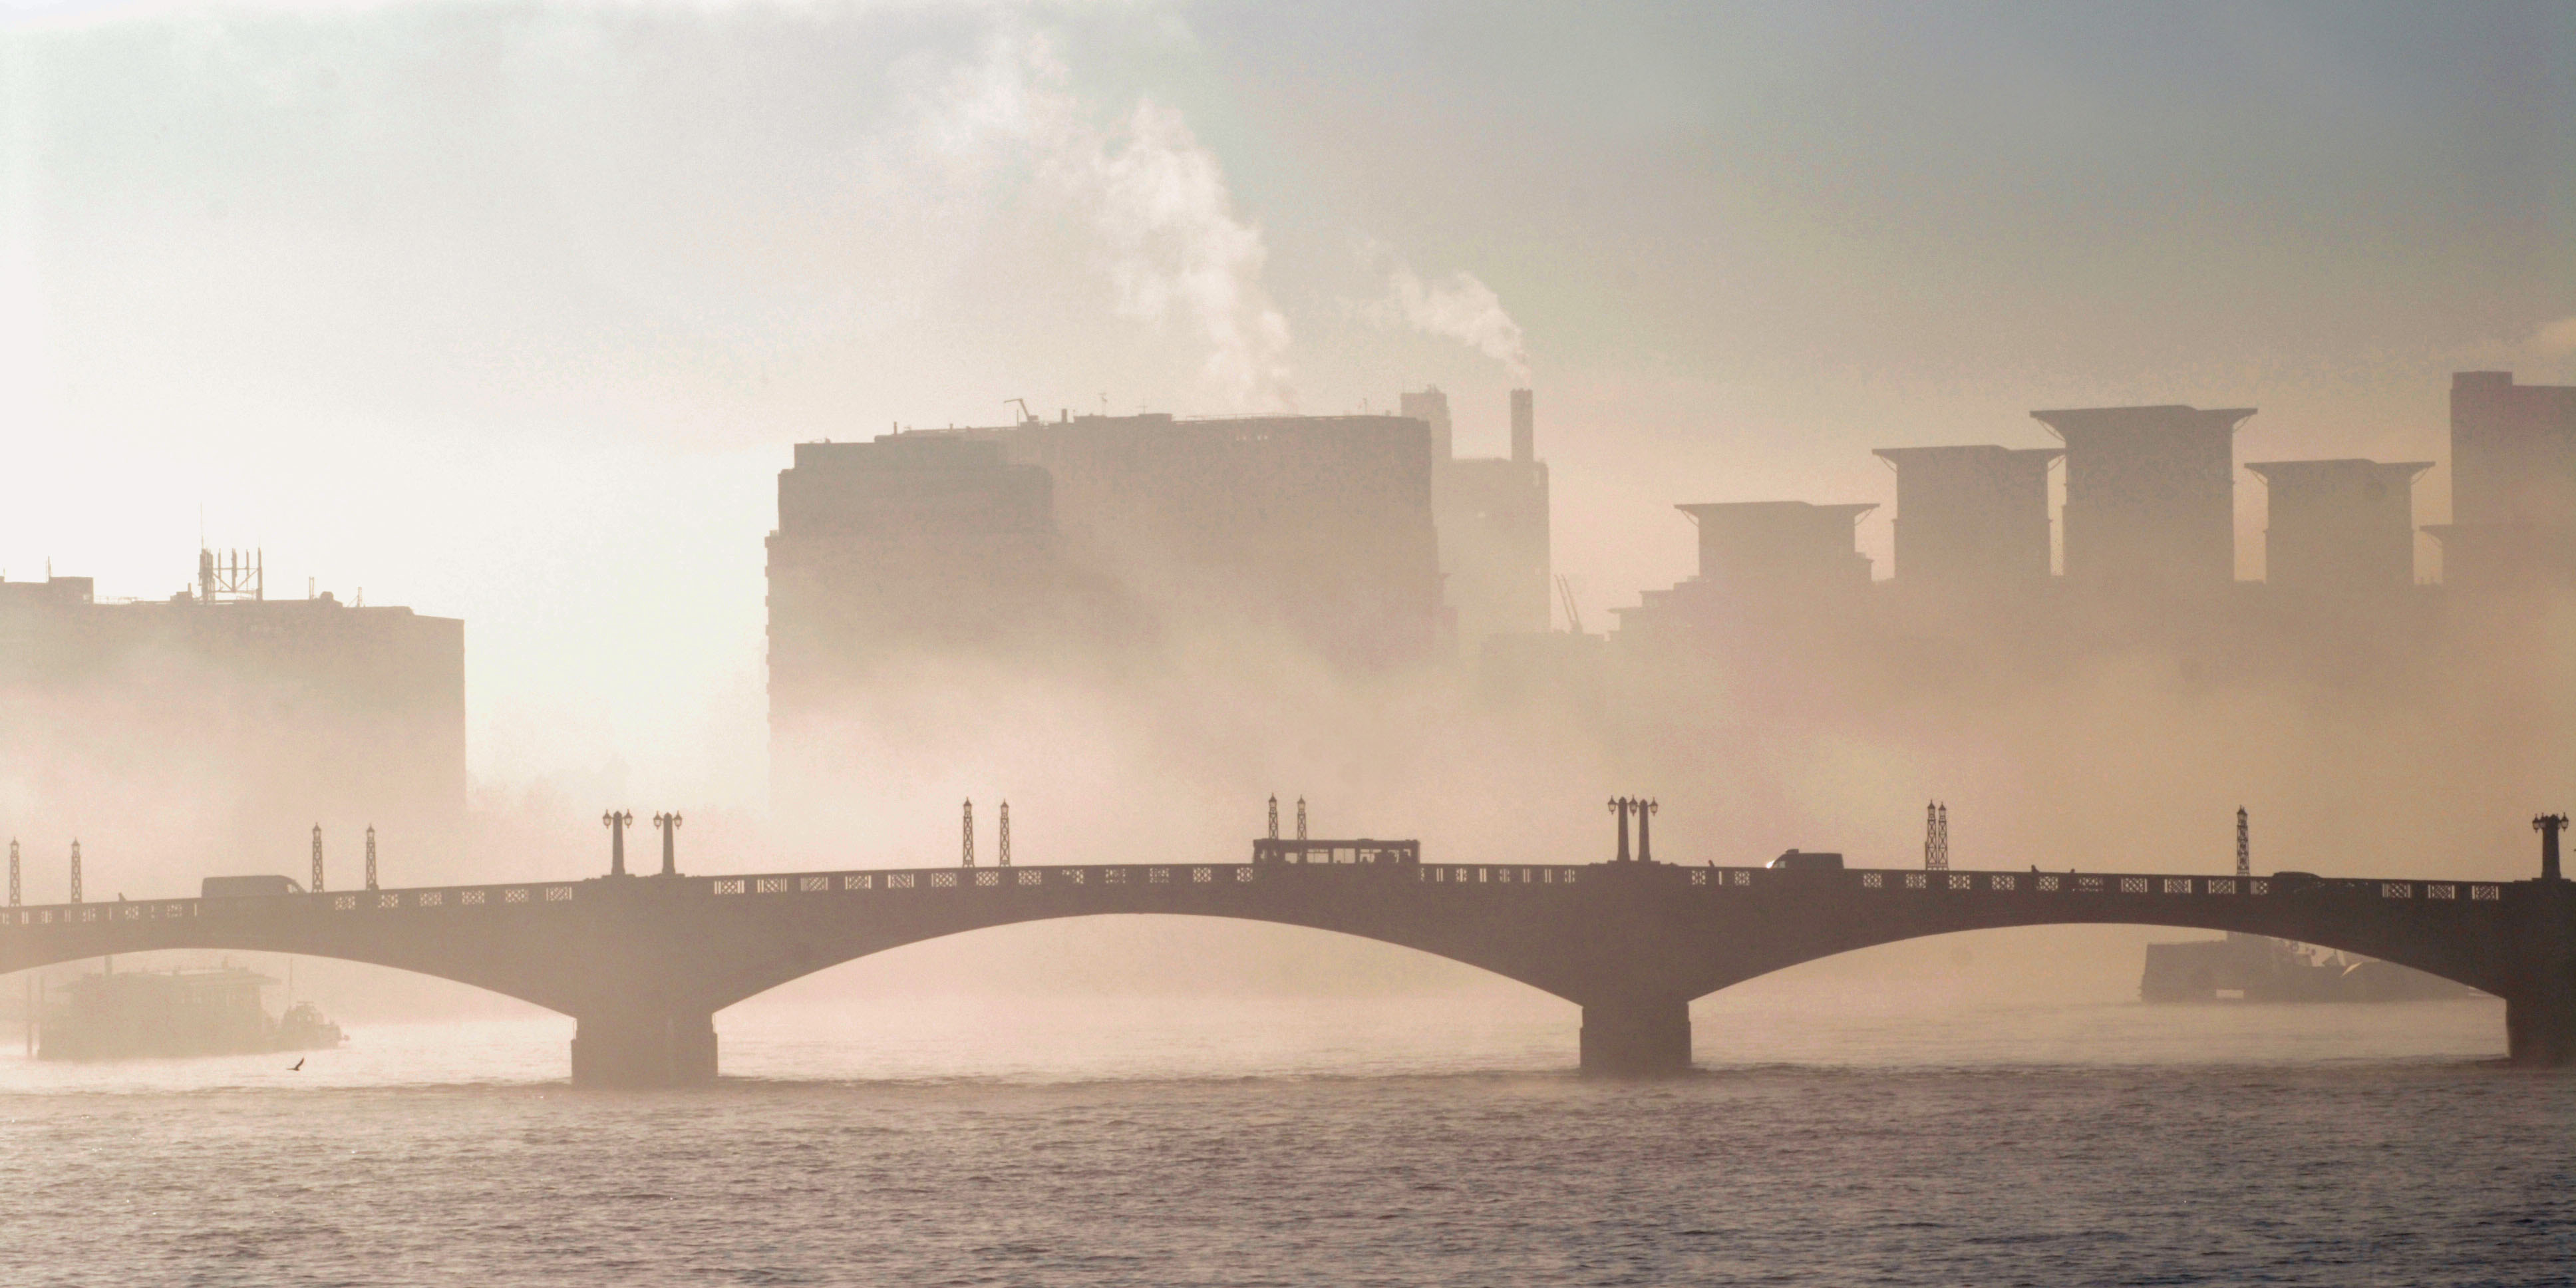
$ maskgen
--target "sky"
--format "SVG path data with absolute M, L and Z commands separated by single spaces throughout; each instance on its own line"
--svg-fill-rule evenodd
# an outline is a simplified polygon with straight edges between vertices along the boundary
M 196 544 L 263 548 L 273 595 L 318 588 L 466 620 L 471 769 L 486 783 L 556 781 L 748 807 L 763 795 L 763 544 L 791 443 L 1069 408 L 1205 413 L 1381 409 L 1427 381 L 1451 392 L 1462 454 L 1502 452 L 1507 389 L 1528 379 L 1555 488 L 1556 557 L 1592 624 L 1692 571 L 1685 503 L 1769 499 L 1893 502 L 1893 479 L 1869 448 L 1954 442 L 2048 445 L 2030 409 L 2148 402 L 2253 407 L 2238 458 L 2445 459 L 2448 373 L 2500 367 L 2531 383 L 2576 381 L 2576 12 L 2563 5 L 1449 5 L 1445 4 L 728 4 L 12 5 L 0 16 L 0 572 L 96 576 L 102 596 L 166 597 L 189 579 Z M 2240 475 L 2240 576 L 2260 576 L 2261 486 Z M 2419 522 L 2446 518 L 2447 473 L 2418 485 Z M 1887 510 L 1859 534 L 1886 576 Z

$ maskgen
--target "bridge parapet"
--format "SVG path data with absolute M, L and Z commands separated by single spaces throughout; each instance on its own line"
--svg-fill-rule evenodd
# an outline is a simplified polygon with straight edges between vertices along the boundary
M 2131 923 L 2274 934 L 2415 966 L 2506 997 L 2511 1051 L 2526 1063 L 2576 1062 L 2576 893 L 2565 883 L 2138 873 L 1682 866 L 1647 862 L 1568 864 L 1142 862 L 1129 864 L 906 868 L 697 875 L 623 875 L 582 880 L 14 907 L 0 910 L 0 971 L 100 955 L 170 948 L 224 948 L 337 957 L 442 975 L 579 1017 L 586 1081 L 713 1077 L 713 1012 L 804 973 L 928 938 L 1042 918 L 1137 913 L 1216 915 L 1312 927 L 1433 952 L 1541 988 L 1584 1007 L 1586 1067 L 1651 1071 L 1688 1063 L 1688 999 L 1805 960 L 1931 934 L 2056 923 Z
M 336 913 L 561 907 L 584 897 L 624 891 L 707 897 L 888 893 L 945 889 L 1002 890 L 1225 885 L 1341 879 L 1360 882 L 1569 888 L 1586 878 L 1682 888 L 1907 891 L 1935 893 L 2193 896 L 2215 898 L 2310 896 L 2498 904 L 2520 883 L 2371 878 L 2180 876 L 2173 874 L 1872 869 L 1819 872 L 1750 867 L 1685 867 L 1674 865 L 1423 864 L 1394 867 L 1347 864 L 1175 864 L 883 869 L 680 877 L 616 877 L 592 880 L 25 906 L 0 910 L 0 929 L 77 924 Z

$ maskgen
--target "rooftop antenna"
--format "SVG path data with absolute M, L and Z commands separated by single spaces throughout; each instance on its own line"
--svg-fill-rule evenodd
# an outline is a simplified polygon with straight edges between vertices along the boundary
M 1928 802 L 1926 809 L 1926 836 L 1924 852 L 1924 864 L 1927 871 L 1946 870 L 1949 866 L 1946 806 L 1936 802 Z
M 1571 634 L 1579 635 L 1584 634 L 1582 620 L 1567 575 L 1558 574 L 1555 580 Z
M 75 839 L 71 842 L 70 865 L 70 895 L 69 902 L 76 904 L 83 902 L 82 887 L 82 861 L 80 843 Z
M 239 550 L 228 550 L 220 555 L 201 546 L 199 564 L 199 588 L 202 601 L 212 602 L 222 599 L 264 601 L 264 551 L 255 549 L 252 560 L 242 560 Z
M 1296 804 L 1296 838 L 1302 841 L 1308 838 L 1307 802 L 1301 795 Z
M 377 890 L 378 884 L 376 830 L 370 823 L 365 832 L 365 852 L 364 871 L 365 889 L 370 890 Z
M 322 830 L 317 822 L 311 829 L 311 892 L 318 893 L 324 889 L 324 870 Z
M 2240 877 L 2250 877 L 2250 836 L 2248 811 L 2241 805 L 2236 817 L 2236 874 Z
M 9 866 L 8 897 L 10 906 L 18 906 L 21 902 L 21 864 L 19 843 L 13 836 L 9 849 Z
M 1000 804 L 999 820 L 998 865 L 1005 867 L 1011 866 L 1010 826 L 1010 813 L 1006 799 Z
M 974 830 L 971 797 L 964 802 L 962 832 L 962 866 L 969 867 L 975 866 L 974 844 Z

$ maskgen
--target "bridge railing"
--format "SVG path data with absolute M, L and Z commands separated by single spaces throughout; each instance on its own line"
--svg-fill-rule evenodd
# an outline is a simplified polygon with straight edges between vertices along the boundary
M 1411 885 L 1458 891 L 1515 889 L 1534 893 L 1614 882 L 1646 881 L 1682 892 L 1705 890 L 1711 894 L 1760 889 L 1846 890 L 1889 895 L 2076 898 L 2121 897 L 2248 899 L 2298 896 L 2405 901 L 2430 908 L 2500 903 L 2507 883 L 2309 877 L 2277 874 L 2251 877 L 2030 871 L 1900 870 L 1791 871 L 1766 868 L 1663 865 L 1425 864 L 1413 865 L 1145 864 L 852 870 L 711 876 L 602 878 L 593 880 L 30 906 L 0 909 L 0 932 L 35 927 L 309 915 L 360 915 L 404 911 L 455 913 L 569 908 L 584 900 L 632 891 L 717 899 L 869 895 L 899 896 L 942 890 L 976 892 L 1168 889 L 1214 892 L 1273 882 L 1358 882 L 1375 887 Z
M 582 882 L 534 882 L 496 885 L 364 890 L 235 897 L 138 900 L 0 908 L 0 929 L 61 925 L 133 923 L 412 909 L 546 907 L 572 903 Z

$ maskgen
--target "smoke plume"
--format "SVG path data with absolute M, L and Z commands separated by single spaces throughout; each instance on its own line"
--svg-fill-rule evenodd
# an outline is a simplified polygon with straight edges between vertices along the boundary
M 1027 170 L 1043 203 L 1074 213 L 1110 286 L 1118 315 L 1158 326 L 1177 323 L 1192 332 L 1207 350 L 1203 372 L 1217 396 L 1239 409 L 1293 409 L 1294 397 L 1285 356 L 1291 339 L 1288 324 L 1263 284 L 1268 250 L 1260 228 L 1238 217 L 1221 163 L 1196 137 L 1181 111 L 1143 98 L 1107 129 L 1093 125 L 1070 89 L 1068 71 L 1040 36 L 1007 32 L 993 38 L 979 62 L 955 68 L 917 104 L 916 144 L 956 185 L 971 188 Z
M 1527 386 L 1530 376 L 1523 331 L 1503 307 L 1497 293 L 1471 273 L 1459 271 L 1427 283 L 1408 266 L 1398 263 L 1392 269 L 1387 293 L 1369 312 L 1382 324 L 1409 326 L 1425 333 L 1461 342 L 1506 365 L 1515 384 Z
M 1121 314 L 1157 323 L 1176 312 L 1189 319 L 1209 348 L 1206 374 L 1241 406 L 1292 407 L 1285 356 L 1289 335 L 1285 319 L 1272 303 L 1261 280 L 1267 252 L 1259 229 L 1237 219 L 1221 168 L 1176 110 L 1143 100 L 1122 125 L 1114 146 L 1087 139 L 1078 159 L 1093 201 L 1097 227 L 1106 242 Z

